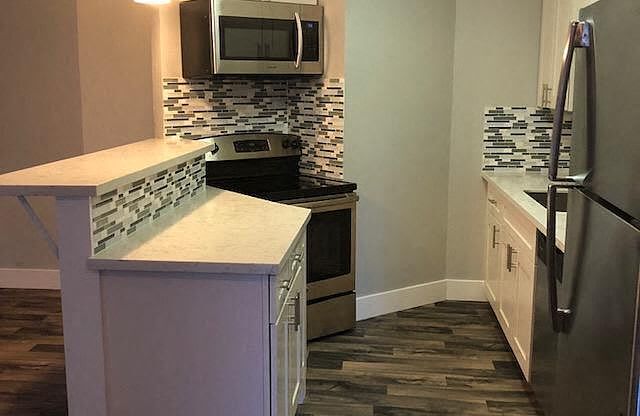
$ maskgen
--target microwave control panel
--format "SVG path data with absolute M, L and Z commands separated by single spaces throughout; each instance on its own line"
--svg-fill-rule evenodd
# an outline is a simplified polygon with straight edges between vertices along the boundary
M 319 22 L 315 21 L 302 21 L 303 35 L 303 49 L 302 60 L 306 62 L 314 62 L 319 60 L 319 47 L 320 43 L 319 34 Z

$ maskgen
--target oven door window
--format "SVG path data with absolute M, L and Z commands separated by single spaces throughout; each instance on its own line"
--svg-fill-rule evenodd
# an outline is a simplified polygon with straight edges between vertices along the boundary
M 313 214 L 307 229 L 308 261 L 308 282 L 313 282 L 345 275 L 351 273 L 351 219 L 352 211 L 348 209 L 317 213 Z
M 220 56 L 222 60 L 275 61 L 294 61 L 297 47 L 295 22 L 291 20 L 268 19 L 224 16 L 220 16 L 219 20 L 220 44 Z

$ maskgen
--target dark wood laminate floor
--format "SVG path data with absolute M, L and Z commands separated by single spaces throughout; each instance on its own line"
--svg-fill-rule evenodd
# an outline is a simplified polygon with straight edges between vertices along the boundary
M 306 402 L 297 414 L 301 416 L 411 416 L 434 415 L 534 415 L 541 414 L 508 345 L 488 304 L 469 302 L 444 302 L 383 316 L 358 323 L 355 330 L 339 335 L 325 338 L 309 344 L 309 353 Z
M 0 289 L 0 415 L 15 416 L 66 416 L 66 393 L 60 295 L 58 291 Z
M 388 315 L 357 323 L 356 329 L 340 335 L 324 338 L 309 345 L 307 400 L 297 414 L 306 416 L 343 416 L 494 415 L 532 415 L 541 414 L 532 403 L 532 396 L 521 376 L 514 358 L 488 305 L 481 303 L 445 302 Z M 66 398 L 61 310 L 59 292 L 0 289 L 0 416 L 66 416 Z

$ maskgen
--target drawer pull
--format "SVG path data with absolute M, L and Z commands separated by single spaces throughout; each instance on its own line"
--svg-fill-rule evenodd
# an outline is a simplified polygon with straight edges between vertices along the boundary
M 280 288 L 288 290 L 290 288 L 291 280 L 283 280 L 280 284 Z
M 495 225 L 493 225 L 492 240 L 492 247 L 494 250 L 497 246 L 498 245 L 497 238 L 496 238 L 499 231 L 498 227 Z
M 510 273 L 516 266 L 513 259 L 514 255 L 518 253 L 517 252 L 511 245 L 507 245 L 507 269 Z
M 490 199 L 492 198 L 488 199 L 488 202 L 495 206 L 497 206 L 497 200 L 495 199 Z
M 294 307 L 294 313 L 293 320 L 289 321 L 289 325 L 295 327 L 295 330 L 298 331 L 300 326 L 301 320 L 301 312 L 300 308 L 301 304 L 300 299 L 300 294 L 298 293 L 295 298 L 294 298 L 289 301 L 288 300 L 288 305 Z

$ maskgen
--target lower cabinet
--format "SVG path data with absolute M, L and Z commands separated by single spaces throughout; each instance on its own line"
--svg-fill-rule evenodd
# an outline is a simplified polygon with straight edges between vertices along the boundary
M 298 405 L 305 397 L 306 353 L 306 236 L 303 232 L 291 248 L 277 275 L 227 274 L 121 271 L 100 271 L 100 278 L 104 342 L 105 384 L 108 409 L 107 416 L 137 416 L 142 415 L 165 416 L 185 415 L 194 416 L 294 416 Z
M 285 283 L 280 285 L 279 290 L 286 292 L 284 299 L 279 306 L 276 322 L 271 325 L 271 356 L 272 380 L 272 416 L 294 416 L 298 405 L 304 400 L 306 385 L 305 381 L 306 371 L 306 286 L 305 276 L 306 264 L 303 257 L 293 262 L 285 269 L 289 276 L 281 276 L 276 280 Z
M 533 278 L 534 274 L 535 226 L 527 221 L 515 208 L 504 200 L 495 196 L 490 189 L 487 207 L 487 222 L 488 226 L 485 288 L 488 299 L 526 379 L 530 377 L 530 362 L 532 334 L 534 284 Z
M 490 200 L 488 210 L 488 227 L 486 248 L 487 250 L 487 262 L 486 281 L 487 297 L 493 308 L 497 309 L 499 306 L 501 290 L 501 275 L 502 253 L 500 241 L 501 233 L 501 222 L 499 219 L 499 213 L 493 203 Z

